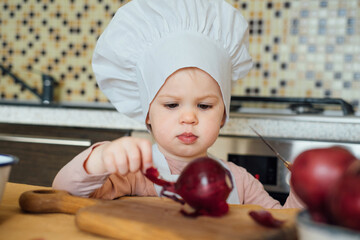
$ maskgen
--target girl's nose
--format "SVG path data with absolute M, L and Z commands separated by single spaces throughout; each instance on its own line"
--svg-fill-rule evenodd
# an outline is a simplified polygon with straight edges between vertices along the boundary
M 183 124 L 196 124 L 198 123 L 198 119 L 195 111 L 191 110 L 186 110 L 181 113 L 180 122 Z

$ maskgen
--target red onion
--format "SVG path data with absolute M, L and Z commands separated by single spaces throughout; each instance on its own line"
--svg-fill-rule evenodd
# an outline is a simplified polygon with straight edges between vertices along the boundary
M 252 210 L 254 211 L 250 211 L 249 214 L 256 222 L 263 226 L 274 228 L 278 228 L 282 226 L 283 225 L 285 221 L 274 218 L 271 213 L 265 210 L 260 210 L 256 211 Z
M 332 147 L 328 148 L 320 148 L 308 150 L 302 153 L 295 159 L 292 167 L 291 184 L 296 194 L 306 205 L 313 220 L 320 222 L 328 222 L 329 217 L 328 214 L 327 204 L 330 191 L 343 174 L 350 164 L 355 161 L 355 157 L 347 150 L 341 147 Z
M 221 216 L 227 213 L 229 208 L 226 201 L 233 187 L 231 176 L 228 170 L 215 160 L 208 157 L 202 157 L 192 161 L 187 165 L 179 176 L 177 182 L 169 182 L 159 178 L 158 170 L 152 167 L 146 170 L 145 175 L 154 183 L 163 187 L 161 194 L 183 204 L 187 204 L 195 211 L 189 212 L 183 209 L 181 211 L 184 215 L 196 217 L 200 215 L 215 216 Z M 174 195 L 170 195 L 165 192 L 175 193 Z M 182 198 L 178 198 L 176 195 L 180 196 Z
M 333 223 L 349 228 L 360 231 L 360 160 L 357 160 L 349 166 L 347 170 L 334 187 L 330 197 L 330 211 L 332 215 L 332 219 Z

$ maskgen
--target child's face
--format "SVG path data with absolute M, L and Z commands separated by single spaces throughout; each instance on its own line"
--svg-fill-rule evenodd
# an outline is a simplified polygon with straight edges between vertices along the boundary
M 178 160 L 190 160 L 207 154 L 207 149 L 214 143 L 218 136 L 221 125 L 223 125 L 225 120 L 225 111 L 220 88 L 216 81 L 207 73 L 197 68 L 185 68 L 179 70 L 170 76 L 157 94 L 150 106 L 148 116 L 146 123 L 151 125 L 151 131 L 161 150 L 167 158 Z

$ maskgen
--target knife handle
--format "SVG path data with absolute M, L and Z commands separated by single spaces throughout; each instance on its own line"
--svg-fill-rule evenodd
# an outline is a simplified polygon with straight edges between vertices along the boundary
M 33 190 L 22 193 L 19 199 L 19 204 L 21 209 L 26 212 L 35 213 L 63 213 L 74 214 L 81 208 L 88 206 L 94 205 L 102 201 L 101 200 L 79 197 L 73 196 L 68 193 L 69 192 L 57 190 Z

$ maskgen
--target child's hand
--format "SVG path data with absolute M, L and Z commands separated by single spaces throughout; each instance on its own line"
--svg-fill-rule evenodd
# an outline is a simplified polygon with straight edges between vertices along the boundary
M 152 166 L 152 146 L 150 141 L 145 139 L 130 137 L 123 137 L 110 142 L 106 143 L 95 148 L 89 157 L 85 164 L 85 168 L 88 173 L 99 174 L 107 172 L 113 173 L 117 172 L 122 175 L 126 175 L 130 172 L 135 172 L 142 169 L 144 172 L 148 167 Z

